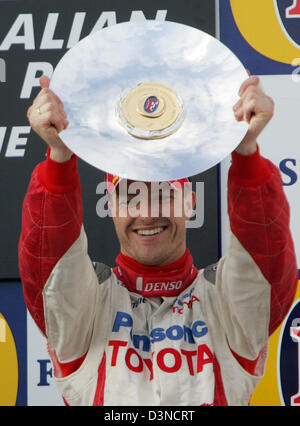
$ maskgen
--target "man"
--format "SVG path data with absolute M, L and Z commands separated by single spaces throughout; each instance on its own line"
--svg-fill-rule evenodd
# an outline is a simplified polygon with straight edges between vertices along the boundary
M 128 204 L 122 204 L 122 190 L 118 178 L 108 177 L 109 193 L 115 196 L 116 214 L 113 219 L 120 244 L 120 254 L 116 259 L 117 265 L 112 269 L 102 264 L 93 265 L 87 254 L 87 242 L 82 223 L 82 203 L 75 157 L 59 138 L 59 132 L 69 124 L 62 103 L 49 88 L 49 79 L 41 77 L 42 89 L 28 111 L 29 123 L 48 145 L 47 160 L 37 166 L 33 173 L 23 206 L 23 224 L 19 247 L 20 269 L 26 303 L 33 318 L 47 340 L 57 384 L 67 405 L 247 405 L 253 392 L 263 373 L 266 359 L 268 338 L 283 320 L 294 298 L 297 282 L 297 269 L 293 244 L 289 229 L 289 207 L 283 192 L 279 171 L 271 162 L 261 157 L 257 144 L 257 138 L 273 115 L 273 102 L 259 87 L 259 78 L 252 76 L 241 85 L 239 102 L 233 108 L 237 121 L 247 120 L 250 129 L 232 156 L 232 163 L 228 180 L 228 207 L 231 229 L 227 253 L 217 264 L 198 271 L 185 243 L 185 224 L 194 202 L 194 196 L 185 198 L 176 189 L 170 199 L 170 216 L 153 216 L 148 212 L 131 217 Z M 173 213 L 177 202 L 189 205 L 180 218 Z M 183 187 L 184 181 L 172 182 L 172 186 Z M 121 216 L 120 208 L 128 212 Z

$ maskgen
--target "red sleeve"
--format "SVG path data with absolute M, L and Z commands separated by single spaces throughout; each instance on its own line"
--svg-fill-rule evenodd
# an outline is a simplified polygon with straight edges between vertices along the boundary
M 290 216 L 290 210 L 283 189 L 280 173 L 277 167 L 268 160 L 260 156 L 259 147 L 255 154 L 248 156 L 243 156 L 235 152 L 232 153 L 232 165 L 229 171 L 228 182 L 228 209 L 231 230 L 251 256 L 260 269 L 262 273 L 271 286 L 271 304 L 269 330 L 269 336 L 273 333 L 283 320 L 289 310 L 295 296 L 298 282 L 298 271 L 294 246 L 289 226 Z M 260 357 L 264 357 L 263 351 L 256 360 L 247 360 L 232 351 L 235 357 L 245 370 L 251 374 L 255 374 Z
M 289 226 L 290 216 L 289 204 L 284 193 L 280 173 L 277 167 L 268 160 L 262 157 L 259 150 L 255 154 L 248 156 L 243 156 L 233 152 L 232 157 L 232 165 L 229 172 L 228 191 L 228 206 L 231 230 L 252 257 L 271 286 L 271 313 L 269 329 L 269 334 L 273 333 L 285 317 L 294 299 L 298 281 L 298 272 L 294 246 Z
M 22 229 L 19 244 L 19 269 L 22 282 L 25 301 L 29 311 L 40 330 L 45 334 L 45 327 L 42 292 L 48 277 L 58 261 L 70 247 L 80 234 L 83 213 L 80 184 L 77 169 L 77 159 L 74 155 L 70 160 L 64 163 L 59 163 L 50 159 L 48 154 L 47 160 L 38 165 L 34 170 L 23 205 L 22 218 Z

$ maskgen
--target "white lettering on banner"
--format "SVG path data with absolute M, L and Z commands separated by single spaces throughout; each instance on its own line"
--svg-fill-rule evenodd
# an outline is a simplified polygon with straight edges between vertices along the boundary
M 47 19 L 40 47 L 40 49 L 60 49 L 63 47 L 64 39 L 54 40 L 54 34 L 59 16 L 59 14 L 57 13 L 49 13 Z
M 16 126 L 12 128 L 12 129 L 7 148 L 6 153 L 6 157 L 23 157 L 25 153 L 25 148 L 25 146 L 27 142 L 27 138 L 21 137 L 20 136 L 20 135 L 25 134 L 29 134 L 32 127 L 28 126 Z M 20 146 L 24 148 L 24 149 L 21 149 Z
M 31 130 L 31 126 L 14 126 L 11 130 L 5 154 L 5 157 L 23 157 L 25 153 L 25 147 L 27 143 L 28 138 L 20 137 L 20 135 L 29 134 Z M 0 152 L 2 152 L 3 144 L 7 129 L 7 127 L 0 127 Z
M 81 34 L 84 21 L 86 16 L 86 12 L 79 12 L 75 13 L 74 18 L 71 29 L 69 39 L 67 44 L 67 48 L 71 48 L 72 47 L 77 43 L 79 42 Z
M 116 16 L 116 12 L 111 12 L 107 11 L 109 12 L 103 12 L 100 16 L 96 23 L 91 32 L 92 33 L 101 29 L 107 25 L 108 26 L 114 25 L 117 23 Z
M 0 50 L 4 51 L 10 49 L 13 44 L 23 44 L 25 50 L 32 50 L 36 49 L 34 34 L 33 14 L 19 14 L 7 34 L 4 38 L 0 46 Z M 57 25 L 63 15 L 59 13 L 48 13 L 45 27 L 42 35 L 40 47 L 41 50 L 48 49 L 62 49 L 64 44 L 64 39 L 56 39 L 55 36 Z M 75 12 L 67 43 L 67 48 L 74 46 L 80 39 L 81 34 L 86 15 L 86 12 Z M 92 33 L 101 29 L 106 26 L 109 26 L 117 24 L 117 11 L 105 11 L 100 14 L 91 32 Z M 145 19 L 147 19 L 142 10 L 135 10 L 131 12 L 130 21 L 139 21 Z M 157 10 L 155 20 L 162 21 L 166 19 L 167 14 L 167 10 Z
M 40 87 L 39 78 L 37 74 L 42 72 L 43 75 L 51 76 L 53 72 L 53 67 L 51 63 L 45 62 L 30 62 L 28 65 L 21 92 L 20 97 L 22 99 L 31 98 L 32 87 Z
M 25 50 L 35 50 L 34 31 L 33 22 L 33 18 L 32 14 L 20 14 L 17 18 L 9 31 L 3 41 L 0 47 L 0 50 L 9 50 L 13 44 L 24 44 Z M 23 26 L 24 35 L 18 35 Z

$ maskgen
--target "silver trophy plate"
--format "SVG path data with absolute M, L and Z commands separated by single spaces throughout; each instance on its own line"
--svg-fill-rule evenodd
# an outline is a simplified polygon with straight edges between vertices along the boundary
M 232 108 L 239 98 L 238 93 L 240 85 L 249 76 L 237 57 L 224 45 L 213 37 L 199 30 L 179 23 L 152 21 L 139 22 L 128 22 L 105 28 L 86 37 L 67 52 L 58 63 L 51 79 L 50 87 L 60 98 L 64 104 L 69 122 L 68 128 L 60 133 L 61 138 L 68 148 L 84 161 L 101 170 L 128 179 L 146 181 L 166 181 L 192 176 L 207 170 L 220 162 L 234 150 L 246 134 L 249 125 L 235 121 Z

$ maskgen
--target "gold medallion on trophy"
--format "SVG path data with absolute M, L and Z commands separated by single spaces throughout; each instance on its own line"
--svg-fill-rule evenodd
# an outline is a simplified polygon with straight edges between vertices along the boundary
M 166 137 L 175 132 L 182 125 L 184 118 L 184 107 L 183 102 L 175 91 L 167 85 L 155 82 L 143 82 L 131 90 L 121 97 L 117 110 L 117 115 L 121 123 L 131 135 L 143 139 L 154 139 Z

